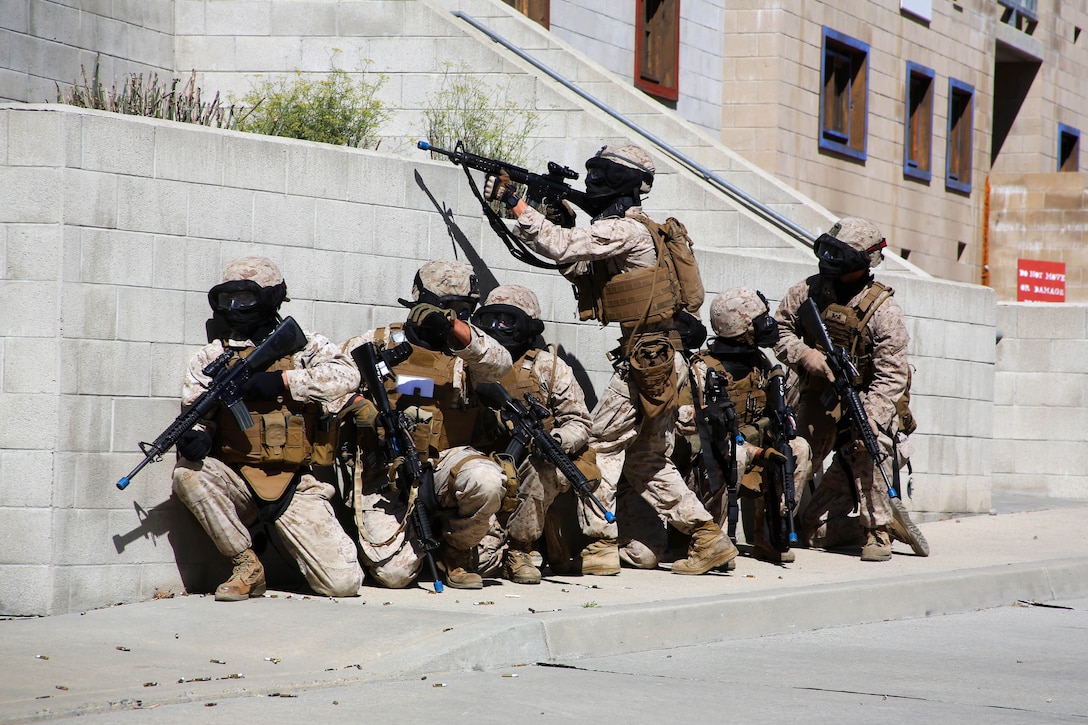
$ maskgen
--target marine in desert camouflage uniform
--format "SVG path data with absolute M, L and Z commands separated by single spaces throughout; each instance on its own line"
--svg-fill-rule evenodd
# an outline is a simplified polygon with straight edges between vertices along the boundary
M 292 444 L 248 438 L 225 408 L 184 434 L 176 446 L 181 456 L 173 472 L 173 490 L 194 515 L 222 554 L 234 563 L 233 575 L 215 590 L 216 601 L 238 601 L 262 594 L 266 588 L 264 569 L 255 552 L 249 526 L 259 521 L 273 526 L 315 593 L 328 596 L 355 596 L 364 579 L 354 543 L 341 527 L 329 503 L 335 487 L 314 477 L 310 467 L 315 461 L 316 421 L 321 415 L 338 410 L 339 402 L 359 385 L 359 373 L 340 349 L 320 334 L 308 332 L 304 349 L 271 365 L 270 371 L 254 374 L 243 388 L 243 400 L 257 424 L 248 432 L 267 437 L 301 422 L 302 438 L 292 439 L 297 450 L 286 453 L 289 462 L 268 453 L 277 443 L 285 452 Z M 191 360 L 182 387 L 182 406 L 191 405 L 212 382 L 202 371 L 228 349 L 244 354 L 265 338 L 278 324 L 278 307 L 286 298 L 286 285 L 275 263 L 263 257 L 244 257 L 227 263 L 221 283 L 210 290 L 209 301 L 215 315 L 229 326 L 227 334 L 203 347 Z
M 381 348 L 407 340 L 413 348 L 411 357 L 393 367 L 399 386 L 389 392 L 391 405 L 406 412 L 414 425 L 413 437 L 422 457 L 433 465 L 435 491 L 439 508 L 439 522 L 435 527 L 443 541 L 440 560 L 446 572 L 446 584 L 454 588 L 481 589 L 482 577 L 478 574 L 475 547 L 488 532 L 491 517 L 499 510 L 508 480 L 499 464 L 469 445 L 479 411 L 473 385 L 498 380 L 510 370 L 511 360 L 506 348 L 467 321 L 480 295 L 471 267 L 455 261 L 432 261 L 418 269 L 410 300 L 399 300 L 410 309 L 407 322 L 394 324 L 352 338 L 341 346 L 346 354 L 365 343 L 374 342 Z M 388 462 L 377 459 L 373 446 L 375 407 L 356 401 L 355 422 L 361 434 L 354 475 L 354 505 L 362 555 L 374 579 L 385 587 L 402 588 L 417 579 L 424 556 L 410 529 L 404 529 L 406 503 L 388 487 Z M 433 394 L 427 394 L 418 382 L 422 377 L 433 382 Z
M 647 152 L 634 144 L 606 146 L 586 162 L 586 198 L 596 213 L 588 228 L 555 224 L 516 196 L 506 174 L 489 178 L 484 194 L 504 201 L 517 219 L 513 232 L 534 251 L 566 267 L 563 272 L 579 286 L 579 305 L 620 324 L 621 342 L 616 370 L 593 413 L 593 434 L 603 478 L 597 497 L 610 507 L 620 475 L 666 522 L 693 538 L 688 558 L 673 563 L 674 574 L 701 574 L 731 561 L 738 552 L 687 486 L 669 458 L 676 417 L 676 336 L 672 314 L 682 309 L 682 303 L 661 279 L 657 247 L 642 210 L 641 198 L 651 190 L 655 169 Z M 615 573 L 619 563 L 616 525 L 597 516 L 591 527 L 595 541 L 582 552 L 583 572 Z M 628 287 L 622 303 L 606 294 L 619 285 Z
M 834 448 L 835 456 L 802 515 L 802 543 L 825 547 L 863 543 L 862 561 L 887 561 L 892 555 L 891 542 L 895 523 L 887 488 L 868 453 L 843 418 L 837 405 L 829 409 L 820 399 L 833 377 L 822 351 L 805 335 L 799 314 L 800 306 L 811 297 L 820 311 L 834 344 L 849 350 L 862 378 L 860 397 L 882 450 L 890 455 L 899 425 L 896 404 L 907 390 L 909 377 L 907 349 L 909 339 L 901 308 L 891 295 L 893 291 L 875 280 L 870 269 L 882 262 L 885 239 L 874 222 L 850 216 L 841 220 L 817 240 L 814 251 L 819 260 L 819 273 L 789 288 L 775 313 L 781 330 L 775 354 L 801 376 L 800 398 L 797 411 L 798 433 L 810 443 L 814 462 L 821 462 Z M 849 516 L 856 508 L 858 517 Z

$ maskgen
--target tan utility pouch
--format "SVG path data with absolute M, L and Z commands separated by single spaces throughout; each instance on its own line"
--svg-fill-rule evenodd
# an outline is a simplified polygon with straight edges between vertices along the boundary
M 278 501 L 296 474 L 296 469 L 285 470 L 274 468 L 243 465 L 240 468 L 240 473 L 250 485 L 257 496 L 266 501 Z
M 281 463 L 286 466 L 298 466 L 309 462 L 312 451 L 306 432 L 306 420 L 304 416 L 277 411 L 259 416 L 257 424 L 261 426 L 261 442 L 264 450 L 263 461 L 273 463 Z
M 667 333 L 648 333 L 640 336 L 634 344 L 629 358 L 630 372 L 630 382 L 638 392 L 640 407 L 644 416 L 651 420 L 671 413 L 678 408 L 679 397 L 674 359 L 674 350 Z
M 601 473 L 596 461 L 596 449 L 588 445 L 575 456 L 572 456 L 572 460 L 575 466 L 587 479 L 587 485 L 590 491 L 594 491 L 600 486 Z
M 518 494 L 520 481 L 517 470 L 512 457 L 505 453 L 493 453 L 490 457 L 499 465 L 506 478 L 506 482 L 504 496 L 502 501 L 501 510 L 507 513 L 514 511 L 517 507 L 519 501 Z

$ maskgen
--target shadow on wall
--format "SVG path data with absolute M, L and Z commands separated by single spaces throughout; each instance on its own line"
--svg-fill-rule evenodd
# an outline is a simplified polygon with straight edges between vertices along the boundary
M 453 219 L 453 210 L 434 196 L 417 170 L 414 174 L 415 181 L 419 187 L 426 195 L 447 227 L 447 232 L 453 244 L 454 258 L 458 258 L 457 251 L 459 247 L 467 262 L 472 267 L 480 286 L 481 301 L 493 289 L 499 285 L 498 280 L 471 244 L 468 238 Z

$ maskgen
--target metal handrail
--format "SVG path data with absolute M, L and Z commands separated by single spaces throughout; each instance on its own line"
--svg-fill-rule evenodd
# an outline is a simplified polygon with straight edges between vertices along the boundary
M 803 244 L 811 247 L 815 239 L 814 235 L 765 205 L 678 150 L 668 143 L 627 118 L 598 99 L 581 89 L 552 69 L 523 51 L 464 12 L 451 10 L 452 15 L 465 21 L 484 34 L 585 100 L 606 113 L 658 147 L 675 161 L 702 178 L 751 211 Z

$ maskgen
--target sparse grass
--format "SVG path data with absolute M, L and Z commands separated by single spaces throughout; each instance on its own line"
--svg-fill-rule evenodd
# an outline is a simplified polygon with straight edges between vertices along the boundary
M 234 105 L 223 106 L 218 91 L 210 101 L 206 101 L 203 91 L 196 84 L 195 70 L 184 84 L 180 78 L 162 79 L 155 73 L 150 73 L 146 80 L 142 74 L 129 74 L 120 90 L 114 84 L 107 90 L 100 77 L 100 65 L 97 59 L 90 79 L 81 66 L 81 81 L 76 81 L 70 89 L 62 90 L 57 83 L 57 102 L 79 107 L 103 110 L 123 114 L 177 121 L 213 127 L 232 129 L 245 119 L 248 111 Z

